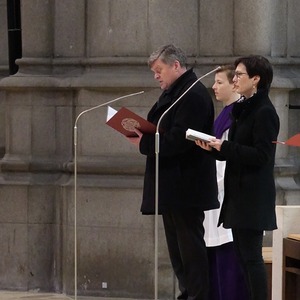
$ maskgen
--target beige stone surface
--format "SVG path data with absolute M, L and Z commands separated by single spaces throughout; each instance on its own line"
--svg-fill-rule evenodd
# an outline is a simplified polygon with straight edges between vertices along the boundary
M 55 293 L 32 292 L 24 292 L 4 291 L 0 290 L 0 300 L 74 300 L 74 296 L 68 296 L 63 294 Z M 138 300 L 140 299 L 116 298 L 93 297 L 78 296 L 77 294 L 77 300 Z

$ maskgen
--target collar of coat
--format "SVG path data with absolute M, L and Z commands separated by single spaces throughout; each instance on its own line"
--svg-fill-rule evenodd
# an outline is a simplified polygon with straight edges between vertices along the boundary
M 262 99 L 268 97 L 268 90 L 264 89 L 259 89 L 253 96 L 249 98 L 242 101 L 236 102 L 234 104 L 232 111 L 232 116 L 235 118 L 233 119 L 238 119 L 242 112 L 247 111 L 255 107 L 261 103 Z
M 192 68 L 190 69 L 189 69 L 176 80 L 173 83 L 169 88 L 162 93 L 157 103 L 157 108 L 158 108 L 167 104 L 174 103 L 172 102 L 176 101 L 193 82 L 197 80 L 197 77 Z

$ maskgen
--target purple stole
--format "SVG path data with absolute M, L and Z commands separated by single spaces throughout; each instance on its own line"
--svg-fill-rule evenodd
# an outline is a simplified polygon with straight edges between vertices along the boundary
M 214 135 L 217 137 L 215 138 L 221 139 L 222 136 L 225 131 L 230 128 L 232 122 L 231 113 L 234 103 L 232 103 L 229 105 L 224 107 L 223 109 L 216 119 L 214 123 Z

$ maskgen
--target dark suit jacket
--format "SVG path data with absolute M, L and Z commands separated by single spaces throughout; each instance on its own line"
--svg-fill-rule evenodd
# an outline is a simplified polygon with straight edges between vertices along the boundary
M 226 228 L 242 228 L 262 230 L 271 230 L 276 229 L 275 203 L 276 197 L 274 178 L 274 165 L 276 145 L 271 141 L 276 141 L 279 130 L 279 119 L 274 107 L 269 99 L 267 91 L 259 91 L 253 97 L 240 103 L 235 103 L 232 113 L 234 120 L 229 132 L 229 136 L 228 141 L 224 141 L 219 154 L 226 160 L 225 181 L 225 194 L 219 222 Z
M 206 210 L 218 207 L 215 163 L 215 159 L 191 141 L 185 139 L 185 131 L 190 128 L 208 133 L 211 133 L 214 119 L 214 110 L 212 100 L 206 89 L 201 83 L 197 83 L 162 119 L 161 126 L 159 153 L 159 213 L 187 208 Z M 140 143 L 140 152 L 147 156 L 144 184 L 143 199 L 141 210 L 143 214 L 153 214 L 155 210 L 155 138 L 154 134 L 144 134 Z M 163 92 L 157 103 L 153 106 L 148 115 L 148 120 L 156 125 L 162 114 L 183 92 L 198 79 L 192 69 L 187 71 L 179 78 L 178 78 L 168 90 Z

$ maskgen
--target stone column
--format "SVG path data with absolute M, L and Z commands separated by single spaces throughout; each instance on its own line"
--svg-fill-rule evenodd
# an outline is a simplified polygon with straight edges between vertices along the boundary
M 8 43 L 7 24 L 7 9 L 6 0 L 0 0 L 0 25 L 1 23 L 0 30 L 0 35 L 1 39 L 0 48 L 0 74 L 5 71 L 5 68 L 7 71 L 8 57 Z M 8 74 L 8 73 L 9 72 L 5 73 Z
M 53 10 L 55 2 L 50 0 L 30 0 L 26 1 L 21 1 L 22 38 L 23 57 L 28 57 L 32 58 L 37 57 L 51 57 L 53 52 Z
M 0 83 L 1 97 L 5 102 L 6 118 L 1 118 L 1 122 L 5 120 L 5 157 L 0 161 L 1 173 L 0 185 L 2 206 L 6 208 L 6 213 L 0 217 L 5 239 L 1 239 L 7 272 L 1 275 L 2 286 L 11 289 L 22 289 L 61 290 L 62 283 L 60 279 L 61 271 L 60 258 L 63 254 L 57 250 L 61 248 L 59 231 L 62 213 L 59 209 L 56 190 L 58 184 L 64 182 L 64 163 L 72 158 L 73 91 L 61 87 L 61 78 L 52 77 L 53 35 L 53 23 L 54 1 L 35 0 L 21 1 L 22 23 L 23 57 L 17 61 L 20 67 L 19 72 L 13 76 L 3 78 Z
M 287 51 L 288 56 L 295 57 L 300 57 L 300 33 L 299 29 L 300 25 L 300 21 L 299 17 L 300 11 L 299 1 L 297 0 L 291 0 L 289 1 L 288 2 L 288 16 L 287 25 L 288 23 L 287 34 L 288 38 L 287 45 L 288 53 Z
M 287 35 L 288 31 L 287 24 L 288 17 L 287 13 L 288 5 L 288 0 L 274 0 L 273 3 L 272 9 L 269 14 L 272 14 L 272 21 L 271 38 L 272 44 L 271 51 L 271 55 L 275 57 L 282 57 L 286 56 L 287 52 Z
M 234 10 L 234 0 L 221 1 L 217 0 L 204 0 L 199 1 L 200 5 L 199 16 L 199 35 L 198 39 L 199 45 L 199 52 L 201 56 L 221 56 L 234 55 L 233 51 L 234 35 L 234 16 L 233 18 Z
M 57 58 L 63 57 L 65 58 L 84 57 L 86 44 L 85 43 L 85 33 L 86 25 L 85 27 L 86 17 L 86 0 L 66 0 L 62 1 L 58 0 L 55 0 L 55 9 L 54 32 L 54 57 Z
M 271 12 L 272 10 L 272 0 L 255 0 L 251 1 L 243 0 L 236 0 L 234 3 L 234 51 L 235 55 L 245 55 L 254 54 L 269 55 L 271 51 L 271 33 L 272 24 L 271 20 L 272 16 Z
M 115 0 L 105 0 L 101 1 L 91 0 L 87 2 L 87 12 L 89 17 L 87 23 L 87 57 L 94 57 L 135 56 L 147 55 L 147 45 L 149 37 L 147 27 L 147 10 L 148 0 L 133 0 L 129 1 Z M 136 24 L 138 18 L 138 27 Z
M 8 44 L 7 21 L 7 9 L 6 0 L 0 0 L 0 35 L 1 39 L 0 48 L 0 79 L 5 76 L 9 75 L 8 58 Z M 5 93 L 2 91 L 0 91 L 0 157 L 3 157 L 4 153 L 5 145 Z

